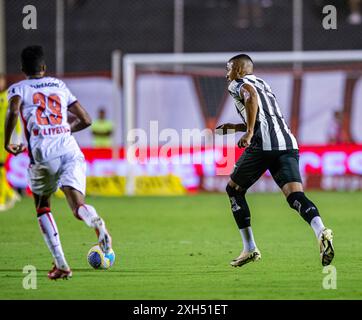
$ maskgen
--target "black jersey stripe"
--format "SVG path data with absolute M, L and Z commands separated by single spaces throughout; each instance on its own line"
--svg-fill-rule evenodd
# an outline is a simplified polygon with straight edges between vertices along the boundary
M 236 87 L 236 92 L 231 91 L 233 90 L 228 90 L 231 95 L 232 96 L 233 96 L 235 100 L 239 101 L 243 106 L 244 104 L 244 100 L 242 96 L 240 94 L 240 90 L 241 86 L 246 82 L 242 79 L 237 79 L 234 81 L 238 83 Z M 246 122 L 246 120 L 244 116 L 240 110 L 239 109 L 236 103 L 234 103 L 235 108 L 237 112 L 242 119 L 245 124 Z
M 237 107 L 236 108 L 236 109 L 239 115 L 242 119 L 245 124 L 246 122 L 246 120 L 243 115 Z
M 283 135 L 284 143 L 286 145 L 286 149 L 289 149 L 293 147 L 292 145 L 292 141 L 288 133 L 286 132 L 282 117 L 277 105 L 276 100 L 271 94 L 266 94 L 267 100 L 268 98 L 269 103 L 272 107 L 273 111 L 275 115 L 275 118 L 278 124 L 278 131 L 279 129 L 282 135 Z
M 278 123 L 284 138 L 286 145 L 287 149 L 293 149 L 293 145 L 292 140 L 289 133 L 285 130 L 285 125 L 283 117 L 282 119 L 278 114 L 277 119 Z M 273 98 L 269 97 L 269 99 L 277 115 L 278 109 L 278 107 L 277 107 L 275 98 Z
M 240 95 L 240 90 L 242 85 L 245 84 L 245 81 L 241 79 L 236 80 L 237 84 L 238 82 L 237 89 L 237 93 L 242 103 L 244 104 L 244 100 L 243 96 Z
M 278 124 L 280 128 L 285 141 L 286 147 L 288 149 L 293 149 L 293 143 L 292 139 L 290 135 L 286 130 L 286 128 L 288 128 L 277 104 L 276 97 L 274 93 L 270 91 L 269 90 L 267 96 L 269 100 L 269 101 L 273 108 Z M 257 81 L 262 84 L 266 87 L 264 80 L 257 78 L 256 79 Z
M 262 107 L 269 127 L 269 132 L 272 150 L 279 149 L 279 142 L 278 142 L 276 130 L 275 125 L 272 120 L 271 109 L 270 111 L 269 106 L 266 99 L 267 99 L 266 95 L 264 93 L 260 88 L 256 87 L 255 87 L 263 105 L 258 107 Z
M 244 79 L 235 79 L 235 82 L 240 83 L 244 83 L 245 82 Z M 247 80 L 249 80 L 248 78 Z
M 245 78 L 246 82 L 244 83 L 246 83 L 250 82 L 256 90 L 259 98 L 261 101 L 261 105 L 259 105 L 259 109 L 262 108 L 262 116 L 266 119 L 267 125 L 267 127 L 261 125 L 258 129 L 261 131 L 261 137 L 263 148 L 263 149 L 268 150 L 272 150 L 279 149 L 279 145 L 274 127 L 274 125 L 271 118 L 270 111 L 268 107 L 264 96 L 262 91 L 259 87 L 254 84 L 256 84 L 254 80 L 247 78 Z M 263 137 L 267 137 L 268 136 L 269 138 L 269 142 L 264 140 Z M 257 117 L 261 123 L 261 118 Z M 256 128 L 254 128 L 254 131 L 256 131 Z
M 296 140 L 285 121 L 281 112 L 275 95 L 269 85 L 262 79 L 258 78 L 253 75 L 246 75 L 246 76 L 231 83 L 228 89 L 231 95 L 234 99 L 236 108 L 241 117 L 245 122 L 245 111 L 239 110 L 240 105 L 245 106 L 243 101 L 241 101 L 243 95 L 239 92 L 243 84 L 250 84 L 256 91 L 258 98 L 258 107 L 257 122 L 259 125 L 254 127 L 254 137 L 258 136 L 256 145 L 264 150 L 283 150 L 298 149 L 298 145 Z
M 269 131 L 268 133 L 270 137 L 271 147 L 272 150 L 279 150 L 281 146 L 280 147 L 278 139 L 277 134 L 277 129 L 274 122 L 273 123 L 272 115 L 273 111 L 269 107 L 269 103 L 267 102 L 268 96 L 265 91 L 266 90 L 262 90 L 259 86 L 255 85 L 256 83 L 254 80 L 247 78 L 247 80 L 254 84 L 258 94 L 261 100 L 262 104 L 262 106 L 258 106 L 263 108 L 265 116 L 266 119 L 269 127 Z M 265 88 L 265 86 L 264 82 L 260 81 L 257 82 L 261 83 Z M 278 118 L 277 115 L 276 118 Z
M 291 137 L 289 133 L 286 129 L 288 127 L 285 122 L 278 106 L 277 105 L 276 98 L 274 93 L 268 90 L 265 94 L 273 109 L 278 125 L 279 128 L 277 128 L 282 134 L 285 143 L 286 149 L 293 149 L 293 142 Z M 263 85 L 265 87 L 267 87 L 263 79 L 256 78 L 256 81 Z

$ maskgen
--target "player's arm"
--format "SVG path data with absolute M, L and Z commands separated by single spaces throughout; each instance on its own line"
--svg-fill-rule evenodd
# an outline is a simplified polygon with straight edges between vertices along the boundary
M 72 119 L 70 123 L 71 132 L 75 132 L 80 131 L 92 125 L 92 121 L 90 117 L 86 110 L 82 107 L 78 101 L 75 101 L 74 103 L 69 106 L 68 111 L 74 115 L 76 117 L 72 117 Z
M 253 86 L 249 84 L 245 84 L 241 87 L 240 94 L 244 100 L 247 119 L 246 132 L 241 138 L 238 143 L 238 147 L 248 147 L 250 144 L 253 136 L 254 130 L 258 109 L 258 103 L 257 94 Z
M 16 156 L 17 155 L 25 150 L 25 146 L 22 144 L 11 144 L 11 137 L 14 130 L 17 124 L 18 118 L 20 113 L 20 109 L 22 101 L 21 102 L 21 97 L 16 95 L 11 98 L 9 102 L 9 106 L 5 122 L 5 133 L 4 146 L 7 151 L 12 154 Z
M 229 130 L 237 132 L 245 132 L 246 130 L 246 125 L 242 123 L 236 124 L 229 123 L 225 123 L 225 124 L 220 125 L 215 128 L 217 134 L 221 134 L 224 135 L 230 132 L 227 131 Z

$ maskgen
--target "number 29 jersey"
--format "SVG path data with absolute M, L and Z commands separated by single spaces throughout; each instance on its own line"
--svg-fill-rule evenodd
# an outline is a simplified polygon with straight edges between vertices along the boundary
M 68 107 L 78 100 L 75 97 L 61 80 L 50 77 L 44 77 L 24 80 L 14 84 L 8 89 L 8 100 L 15 96 L 19 96 L 22 102 L 20 111 L 24 129 L 25 136 L 28 143 L 29 156 L 32 163 L 39 163 L 46 162 L 70 152 L 81 152 L 75 139 L 71 134 L 70 126 L 67 118 Z

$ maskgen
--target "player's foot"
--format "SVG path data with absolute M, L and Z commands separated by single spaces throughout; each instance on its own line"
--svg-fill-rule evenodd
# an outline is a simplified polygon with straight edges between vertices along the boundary
M 64 279 L 68 279 L 72 277 L 72 273 L 71 269 L 67 270 L 62 270 L 57 268 L 55 264 L 54 264 L 52 269 L 48 272 L 48 278 L 51 280 Z
M 112 247 L 112 239 L 110 235 L 105 226 L 105 224 L 103 220 L 99 217 L 97 218 L 96 218 L 94 222 L 96 230 L 96 232 L 98 236 L 98 241 L 99 245 L 103 252 L 107 253 Z
M 322 232 L 319 240 L 320 250 L 320 254 L 322 265 L 325 266 L 329 265 L 332 261 L 334 257 L 334 249 L 332 241 L 333 239 L 333 233 L 331 229 L 329 229 L 325 228 Z
M 234 267 L 239 267 L 244 265 L 247 263 L 261 259 L 261 255 L 260 251 L 256 248 L 254 250 L 246 252 L 245 251 L 241 252 L 240 256 L 236 258 L 230 262 L 230 265 Z

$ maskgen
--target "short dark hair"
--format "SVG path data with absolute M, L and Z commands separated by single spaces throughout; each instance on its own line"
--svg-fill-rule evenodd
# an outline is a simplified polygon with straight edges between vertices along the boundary
M 250 56 L 246 54 L 239 54 L 235 56 L 230 59 L 229 62 L 236 60 L 242 60 L 246 61 L 244 60 L 251 62 L 253 65 L 254 63 Z
M 22 71 L 27 75 L 33 75 L 39 73 L 41 70 L 41 66 L 45 64 L 44 54 L 42 46 L 34 45 L 33 46 L 29 46 L 23 49 L 21 55 Z

